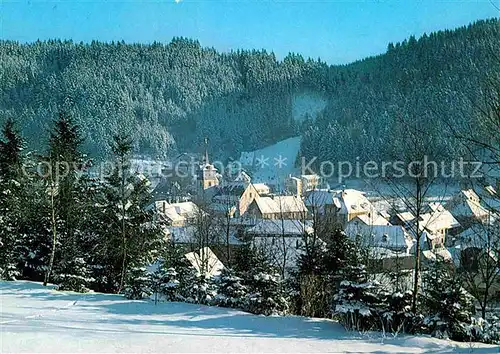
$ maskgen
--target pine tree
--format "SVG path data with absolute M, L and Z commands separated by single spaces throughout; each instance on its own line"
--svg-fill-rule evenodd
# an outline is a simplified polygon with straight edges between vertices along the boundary
M 104 171 L 109 174 L 106 178 L 102 203 L 104 212 L 103 217 L 108 227 L 104 231 L 104 237 L 106 241 L 106 249 L 109 254 L 107 261 L 112 269 L 110 276 L 116 285 L 115 290 L 119 292 L 123 290 L 125 279 L 128 269 L 152 262 L 159 257 L 157 250 L 162 247 L 163 236 L 160 229 L 153 222 L 153 215 L 151 211 L 146 211 L 145 207 L 149 204 L 151 197 L 149 187 L 150 182 L 142 175 L 132 172 L 130 161 L 132 149 L 132 140 L 124 135 L 116 135 L 112 147 L 115 157 L 111 171 Z
M 26 197 L 25 190 L 26 186 L 24 185 L 25 177 L 23 173 L 24 161 L 24 157 L 22 153 L 24 146 L 24 142 L 20 134 L 15 130 L 13 119 L 8 119 L 3 127 L 3 139 L 0 139 L 0 279 L 14 280 L 22 274 L 18 266 L 21 259 L 20 250 L 20 242 L 24 217 L 23 216 L 23 208 L 26 206 L 25 201 Z
M 216 291 L 213 279 L 209 274 L 202 274 L 193 272 L 187 279 L 192 279 L 188 282 L 192 285 L 188 288 L 184 286 L 184 289 L 189 289 L 185 297 L 187 300 L 189 302 L 206 305 L 210 304 L 216 295 Z
M 242 279 L 247 291 L 246 299 L 244 301 L 244 310 L 252 313 L 269 315 L 276 314 L 284 314 L 288 312 L 289 307 L 285 281 L 279 275 L 279 269 L 272 266 L 263 251 L 247 243 L 236 255 L 235 264 L 235 269 L 237 273 Z
M 468 327 L 471 323 L 473 315 L 475 311 L 471 295 L 467 293 L 461 285 L 459 278 L 454 275 L 450 266 L 442 261 L 436 261 L 432 268 L 425 274 L 423 298 L 424 305 L 428 314 L 424 322 L 433 336 L 461 341 L 469 340 Z
M 138 300 L 148 298 L 152 293 L 150 285 L 150 280 L 148 276 L 147 269 L 144 267 L 131 267 L 127 272 L 123 294 L 129 299 Z
M 386 306 L 383 310 L 382 308 L 380 315 L 383 320 L 384 326 L 384 331 L 392 333 L 414 333 L 421 330 L 422 319 L 423 321 L 422 315 L 413 313 L 411 308 L 412 306 L 412 294 L 409 290 L 403 293 L 399 292 L 391 293 L 382 291 L 381 296 Z
M 66 290 L 80 292 L 87 292 L 89 287 L 93 280 L 90 276 L 86 262 L 83 258 L 78 257 L 73 260 L 69 260 L 66 264 L 64 263 L 60 265 L 61 269 L 57 274 L 55 278 L 58 284 L 58 290 Z
M 162 294 L 166 301 L 179 301 L 184 300 L 180 293 L 180 283 L 178 279 L 179 275 L 175 269 L 171 267 L 167 269 L 161 279 L 160 288 L 160 293 Z
M 52 235 L 52 250 L 44 281 L 45 286 L 49 281 L 56 262 L 63 262 L 57 267 L 67 275 L 73 269 L 63 269 L 61 265 L 70 265 L 72 260 L 81 256 L 79 233 L 79 218 L 82 210 L 78 199 L 79 179 L 83 165 L 84 156 L 80 149 L 82 141 L 80 129 L 73 121 L 68 113 L 61 111 L 58 118 L 54 123 L 54 127 L 50 135 L 48 154 L 44 159 L 45 165 L 46 187 L 49 202 L 50 218 L 50 227 Z M 62 249 L 56 249 L 59 242 Z
M 283 315 L 288 312 L 288 304 L 284 282 L 277 273 L 273 274 L 263 272 L 254 273 L 250 281 L 248 279 L 249 287 L 249 291 L 245 303 L 247 311 L 256 314 L 263 314 L 267 316 L 276 314 Z
M 364 265 L 361 264 L 357 266 L 348 266 L 343 271 L 343 279 L 340 283 L 339 291 L 335 296 L 335 306 L 334 313 L 338 316 L 340 321 L 346 329 L 366 330 L 380 327 L 380 320 L 379 315 L 386 306 L 383 302 L 383 297 L 380 293 L 380 288 L 379 284 L 368 280 L 366 269 Z
M 298 261 L 298 270 L 294 272 L 289 280 L 288 288 L 291 290 L 290 296 L 294 311 L 297 315 L 316 317 L 325 317 L 329 315 L 331 306 L 332 288 L 327 270 L 325 259 L 327 256 L 326 245 L 316 233 L 313 240 L 309 235 L 303 236 L 303 251 L 300 255 Z
M 216 277 L 215 284 L 217 294 L 214 300 L 214 304 L 218 306 L 236 308 L 242 309 L 246 307 L 246 296 L 248 291 L 246 286 L 243 283 L 243 279 L 237 276 L 236 272 L 233 270 L 224 268 L 219 276 Z

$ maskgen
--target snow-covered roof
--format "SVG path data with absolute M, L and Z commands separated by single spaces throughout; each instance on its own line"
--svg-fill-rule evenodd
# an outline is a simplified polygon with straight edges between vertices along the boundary
M 174 243 L 187 244 L 193 243 L 195 240 L 195 227 L 193 226 L 172 226 L 167 228 L 167 232 L 170 236 L 174 242 Z
M 192 202 L 189 201 L 187 202 L 171 203 L 171 204 L 164 200 L 159 200 L 151 204 L 147 209 L 154 209 L 160 216 L 169 220 L 172 222 L 181 222 L 185 221 L 189 219 L 195 218 L 199 210 L 198 206 Z
M 495 187 L 494 187 L 490 185 L 484 188 L 487 193 L 491 196 L 498 196 Z
M 270 194 L 270 187 L 263 183 L 257 183 L 253 184 L 254 187 L 259 194 L 259 195 L 263 196 L 264 195 Z
M 415 218 L 415 217 L 411 212 L 405 211 L 407 212 L 404 212 L 396 214 L 396 215 L 401 221 L 406 222 L 410 222 L 414 220 Z
M 474 201 L 479 202 L 479 197 L 477 193 L 472 189 L 468 189 L 464 190 L 460 190 L 462 191 L 460 192 L 466 199 Z
M 275 238 L 263 236 L 257 236 L 252 239 L 252 244 L 262 251 L 264 255 L 271 264 L 277 267 L 282 267 L 285 261 L 285 269 L 296 269 L 298 257 L 304 253 L 302 246 L 303 246 L 303 241 L 302 236 L 289 236 L 284 239 L 280 239 L 277 243 Z
M 369 251 L 370 255 L 373 259 L 394 258 L 403 257 L 408 255 L 404 252 L 398 252 L 388 249 L 384 247 L 370 247 Z
M 342 203 L 341 212 L 350 213 L 362 211 L 366 211 L 368 212 L 374 209 L 372 205 L 368 200 L 363 192 L 353 189 L 347 189 L 337 192 L 337 197 Z
M 195 251 L 185 254 L 185 256 L 191 264 L 198 274 L 204 273 L 206 275 L 211 277 L 219 275 L 224 268 L 223 264 L 213 252 L 209 247 L 204 247 L 197 251 Z
M 287 236 L 297 236 L 304 235 L 304 233 L 310 233 L 313 231 L 311 227 L 304 224 L 300 221 L 296 220 L 288 220 L 290 219 L 281 220 L 263 219 L 254 226 L 248 229 L 247 232 L 254 235 L 282 235 L 283 233 Z
M 321 208 L 327 205 L 334 205 L 340 209 L 340 213 L 346 214 L 366 211 L 367 212 L 371 212 L 374 208 L 370 201 L 366 198 L 365 193 L 354 189 L 346 189 L 342 190 L 314 190 L 308 193 L 305 203 L 307 207 L 312 206 Z
M 357 222 L 361 222 L 367 225 L 390 225 L 389 221 L 382 216 L 382 215 L 377 212 L 372 212 L 374 213 L 365 214 L 361 214 L 357 216 L 349 222 L 355 223 Z
M 314 207 L 321 208 L 326 205 L 330 205 L 334 204 L 333 199 L 335 195 L 334 191 L 324 189 L 318 190 L 313 190 L 308 193 L 305 199 L 305 205 L 308 207 Z
M 307 209 L 302 199 L 295 196 L 276 196 L 274 197 L 264 197 L 256 198 L 255 201 L 258 207 L 262 214 L 271 214 L 288 213 L 297 212 L 306 213 Z
M 440 230 L 446 230 L 455 228 L 460 227 L 460 225 L 450 212 L 440 205 L 438 206 L 434 205 L 430 208 L 434 211 L 420 215 L 420 221 L 419 225 L 422 230 L 425 229 L 432 233 L 436 233 Z
M 405 249 L 410 249 L 413 244 L 413 239 L 405 230 L 402 226 L 394 225 L 370 225 L 349 223 L 346 227 L 345 232 L 349 237 L 354 238 L 361 236 L 363 242 L 367 245 L 373 247 L 377 247 Z
M 237 175 L 233 180 L 233 182 L 240 182 L 247 183 L 247 184 L 251 182 L 251 177 L 244 171 L 240 170 Z
M 428 250 L 422 251 L 423 256 L 428 260 L 432 261 L 436 261 L 437 259 L 441 259 L 445 261 L 452 261 L 453 259 L 452 255 L 448 249 L 444 248 L 439 248 L 432 250 Z

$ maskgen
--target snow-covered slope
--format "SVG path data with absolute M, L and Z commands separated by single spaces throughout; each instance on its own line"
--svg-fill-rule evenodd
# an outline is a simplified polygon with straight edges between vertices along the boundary
M 244 167 L 250 168 L 252 172 L 252 182 L 259 183 L 265 183 L 283 188 L 284 184 L 284 178 L 291 174 L 299 174 L 299 169 L 294 167 L 295 161 L 300 149 L 300 137 L 293 137 L 281 141 L 275 144 L 266 147 L 262 149 L 251 152 L 245 152 L 241 154 L 240 161 Z
M 178 303 L 166 303 L 155 305 L 145 301 L 129 301 L 120 296 L 93 293 L 85 294 L 58 292 L 31 282 L 0 282 L 0 352 L 151 352 L 312 352 L 397 352 L 420 353 L 426 352 L 443 353 L 458 350 L 469 353 L 469 345 L 421 337 L 402 337 L 383 340 L 376 333 L 369 336 L 345 332 L 342 327 L 333 321 L 293 317 L 270 317 L 256 316 L 228 309 Z M 490 353 L 497 349 L 492 347 L 475 345 L 475 353 Z

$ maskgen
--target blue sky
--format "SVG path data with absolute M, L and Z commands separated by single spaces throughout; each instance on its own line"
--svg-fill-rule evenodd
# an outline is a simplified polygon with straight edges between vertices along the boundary
M 279 0 L 238 0 L 226 1 L 212 0 L 102 1 L 16 1 L 0 0 L 0 38 L 29 42 L 39 39 L 61 38 L 87 42 L 95 39 L 103 41 L 120 40 L 146 43 L 157 41 L 168 43 L 175 35 L 198 39 L 202 44 L 223 51 L 234 49 L 264 49 L 275 52 L 280 59 L 290 52 L 300 53 L 305 57 L 320 58 L 332 64 L 346 63 L 385 51 L 388 42 L 400 41 L 413 34 L 419 37 L 422 33 L 465 25 L 475 20 L 500 16 L 500 0 L 441 1 L 437 0 L 401 1 Z

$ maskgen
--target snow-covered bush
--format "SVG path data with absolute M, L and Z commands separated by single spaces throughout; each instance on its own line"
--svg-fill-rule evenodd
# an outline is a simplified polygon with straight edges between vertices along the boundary
M 150 280 L 148 276 L 147 271 L 145 267 L 134 267 L 129 270 L 126 279 L 126 284 L 123 292 L 125 296 L 129 299 L 135 299 L 133 300 L 143 299 L 149 297 L 152 293 L 150 285 Z
M 477 318 L 473 317 L 470 325 L 468 326 L 467 331 L 471 341 L 477 341 L 492 344 L 500 344 L 500 320 L 497 316 L 492 314 L 487 320 L 481 318 Z
M 159 291 L 160 293 L 166 301 L 181 301 L 184 299 L 181 295 L 179 290 L 180 286 L 180 282 L 178 279 L 178 275 L 179 275 L 175 269 L 172 267 L 164 271 L 161 280 L 159 287 Z
M 262 272 L 261 272 L 254 275 L 249 283 L 250 288 L 247 297 L 245 310 L 255 314 L 263 314 L 267 316 L 272 315 L 283 315 L 287 313 L 288 309 L 288 302 L 285 295 L 284 287 L 284 283 L 279 276 Z
M 88 286 L 94 281 L 89 274 L 85 260 L 80 257 L 74 259 L 64 263 L 61 267 L 61 271 L 55 276 L 55 280 L 58 285 L 58 290 L 62 290 L 80 292 L 88 292 Z
M 391 333 L 413 333 L 418 332 L 421 328 L 421 323 L 424 317 L 420 314 L 416 314 L 411 311 L 412 297 L 412 291 L 405 291 L 407 292 L 384 293 L 383 295 L 386 308 L 381 311 L 380 315 L 383 321 L 385 327 L 384 330 Z
M 367 273 L 364 264 L 357 266 L 348 266 L 344 271 L 345 279 L 340 282 L 338 293 L 334 297 L 334 314 L 347 329 L 364 330 L 372 330 L 380 327 L 381 321 L 379 316 L 387 306 L 384 303 L 384 297 L 381 293 L 379 283 L 367 280 Z
M 425 274 L 424 280 L 423 299 L 428 314 L 424 320 L 424 324 L 432 335 L 441 338 L 449 338 L 453 340 L 464 341 L 470 340 L 468 329 L 472 321 L 472 317 L 475 311 L 472 296 L 462 287 L 459 279 L 454 276 L 451 269 L 444 263 L 437 262 L 433 268 Z
M 240 308 L 242 309 L 246 307 L 246 296 L 248 291 L 246 286 L 243 283 L 243 279 L 237 276 L 235 270 L 224 268 L 219 276 L 214 279 L 214 283 L 217 294 L 213 300 L 213 304 L 217 306 L 236 308 Z
M 187 302 L 206 305 L 210 304 L 216 295 L 216 291 L 214 285 L 213 279 L 209 275 L 203 274 L 194 274 L 194 275 L 186 279 L 183 287 L 184 291 L 183 295 L 186 299 Z
M 16 279 L 22 275 L 14 263 L 10 263 L 6 265 L 4 269 L 0 268 L 0 279 L 6 280 L 9 281 L 13 281 L 18 280 Z

